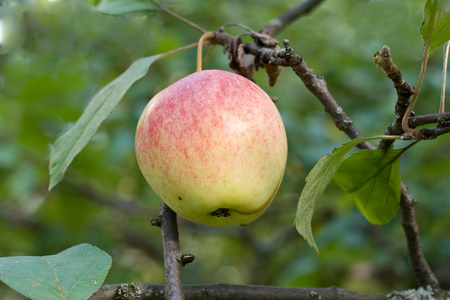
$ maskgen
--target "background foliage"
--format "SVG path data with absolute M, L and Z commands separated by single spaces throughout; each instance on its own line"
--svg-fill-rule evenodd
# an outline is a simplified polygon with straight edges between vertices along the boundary
M 149 99 L 160 90 L 195 70 L 195 50 L 181 53 L 158 62 L 152 66 L 148 75 L 135 84 L 67 171 L 65 178 L 53 191 L 47 193 L 49 153 L 56 138 L 76 121 L 93 95 L 140 57 L 166 52 L 198 40 L 200 33 L 157 11 L 113 17 L 97 13 L 94 6 L 99 1 L 2 1 L 0 10 L 2 36 L 0 63 L 0 246 L 0 256 L 53 254 L 81 243 L 90 243 L 109 253 L 113 258 L 113 265 L 104 283 L 141 282 L 164 283 L 160 229 L 151 227 L 149 220 L 158 214 L 159 201 L 140 174 L 134 155 L 134 130 L 141 112 Z M 263 217 L 247 227 L 211 228 L 179 219 L 182 250 L 196 256 L 195 262 L 184 268 L 184 283 L 232 283 L 322 287 L 333 285 L 362 292 L 381 294 L 414 286 L 407 260 L 405 242 L 398 215 L 389 225 L 371 226 L 357 210 L 351 198 L 333 184 L 328 187 L 318 205 L 313 221 L 315 238 L 321 252 L 319 257 L 296 232 L 292 225 L 299 195 L 306 175 L 320 158 L 347 139 L 334 125 L 321 106 L 289 69 L 284 69 L 276 87 L 269 87 L 261 70 L 254 80 L 270 94 L 279 98 L 278 106 L 286 126 L 289 144 L 288 168 L 277 198 Z M 310 14 L 280 33 L 278 39 L 289 39 L 294 50 L 305 59 L 317 74 L 324 76 L 333 95 L 365 135 L 381 135 L 394 118 L 393 111 L 396 95 L 391 83 L 373 62 L 373 54 L 385 44 L 389 46 L 396 64 L 400 67 L 406 80 L 415 85 L 418 79 L 423 40 L 419 33 L 425 0 L 403 1 L 399 0 L 349 1 L 326 1 Z M 401 158 L 402 178 L 418 201 L 417 212 L 425 254 L 444 287 L 449 289 L 450 229 L 450 212 L 448 176 L 450 143 L 446 135 L 434 141 L 421 142 Z M 297 2 L 268 0 L 237 1 L 169 0 L 163 4 L 207 29 L 215 30 L 223 24 L 240 23 L 258 30 L 274 17 Z M 436 112 L 439 106 L 442 60 L 439 48 L 430 61 L 420 99 L 415 109 L 422 114 Z M 227 57 L 218 49 L 205 68 L 229 69 Z M 0 291 L 1 299 L 23 299 L 1 282 Z M 240 33 L 240 29 L 229 29 L 234 34 Z

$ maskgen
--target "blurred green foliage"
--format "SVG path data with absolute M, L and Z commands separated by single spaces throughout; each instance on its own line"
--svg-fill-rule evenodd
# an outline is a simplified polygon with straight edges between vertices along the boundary
M 140 174 L 134 155 L 134 130 L 141 112 L 149 99 L 160 90 L 195 70 L 195 49 L 165 59 L 153 65 L 148 75 L 135 84 L 68 169 L 62 182 L 48 193 L 48 158 L 55 139 L 75 122 L 93 95 L 140 57 L 165 52 L 197 41 L 201 33 L 158 11 L 134 12 L 117 18 L 97 13 L 94 6 L 100 1 L 7 0 L 0 2 L 1 41 L 0 75 L 0 256 L 53 254 L 80 243 L 90 243 L 108 252 L 113 258 L 113 265 L 105 283 L 141 282 L 164 283 L 160 230 L 150 226 L 150 219 L 158 214 L 160 202 Z M 317 204 L 313 228 L 320 256 L 297 234 L 293 226 L 295 208 L 307 174 L 319 159 L 348 138 L 336 129 L 328 115 L 291 70 L 285 68 L 275 87 L 269 87 L 263 71 L 256 74 L 255 81 L 270 94 L 279 98 L 278 105 L 286 126 L 289 143 L 289 159 L 285 177 L 277 198 L 263 217 L 247 227 L 211 228 L 179 219 L 182 251 L 196 255 L 196 261 L 183 269 L 184 283 L 229 283 L 324 287 L 334 285 L 363 292 L 379 294 L 414 287 L 414 282 L 409 268 L 400 216 L 385 226 L 371 226 L 357 210 L 351 199 L 335 185 L 329 186 Z M 311 13 L 292 24 L 277 36 L 278 40 L 289 39 L 294 50 L 305 59 L 318 75 L 324 76 L 331 92 L 365 136 L 382 134 L 394 118 L 395 91 L 391 83 L 373 62 L 373 54 L 385 44 L 391 48 L 393 59 L 402 71 L 405 79 L 415 86 L 418 78 L 423 41 L 419 31 L 423 16 L 424 0 L 336 0 L 325 1 Z M 449 196 L 450 142 L 446 135 L 434 141 L 421 142 L 403 156 L 401 162 L 402 178 L 418 201 L 417 212 L 425 254 L 434 268 L 448 280 L 450 253 L 450 207 Z M 216 30 L 223 24 L 240 23 L 257 30 L 298 1 L 255 0 L 243 1 L 166 0 L 164 5 L 209 30 Z M 438 108 L 442 67 L 442 51 L 438 50 L 430 61 L 421 95 L 415 110 L 417 115 L 436 112 Z M 228 69 L 227 56 L 217 50 L 205 68 Z M 2 299 L 23 299 L 1 282 L 0 293 Z M 240 29 L 230 28 L 232 34 L 242 34 Z

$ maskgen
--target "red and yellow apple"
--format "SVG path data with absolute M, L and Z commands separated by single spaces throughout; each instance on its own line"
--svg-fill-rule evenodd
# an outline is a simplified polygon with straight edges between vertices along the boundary
M 138 123 L 135 140 L 136 153 L 139 166 L 145 178 L 156 194 L 176 213 L 189 220 L 203 224 L 214 226 L 245 225 L 257 219 L 266 210 L 276 194 L 283 177 L 287 156 L 287 143 L 285 129 L 280 114 L 270 97 L 256 84 L 244 77 L 227 71 L 213 70 L 207 70 L 194 73 L 178 81 L 155 95 L 147 105 Z

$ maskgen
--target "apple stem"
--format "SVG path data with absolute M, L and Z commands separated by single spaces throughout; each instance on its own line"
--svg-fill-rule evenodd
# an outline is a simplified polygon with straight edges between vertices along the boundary
M 202 52 L 203 44 L 205 40 L 212 39 L 215 37 L 215 33 L 213 32 L 205 32 L 201 37 L 198 43 L 197 58 L 197 72 L 198 72 L 202 70 Z

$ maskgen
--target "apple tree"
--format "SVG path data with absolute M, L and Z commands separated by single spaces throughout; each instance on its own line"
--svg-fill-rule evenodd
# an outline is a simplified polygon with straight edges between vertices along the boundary
M 328 1 L 324 0 L 286 1 L 163 1 L 143 0 L 15 1 L 0 1 L 0 40 L 1 132 L 0 168 L 3 172 L 0 235 L 4 249 L 0 249 L 0 294 L 9 299 L 94 299 L 450 299 L 450 252 L 448 184 L 450 115 L 445 106 L 450 30 L 450 4 L 449 0 L 381 1 Z M 236 211 L 238 226 L 215 228 L 233 223 Z

